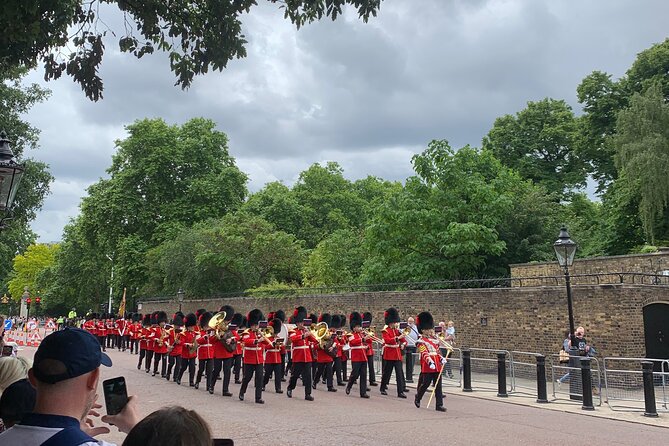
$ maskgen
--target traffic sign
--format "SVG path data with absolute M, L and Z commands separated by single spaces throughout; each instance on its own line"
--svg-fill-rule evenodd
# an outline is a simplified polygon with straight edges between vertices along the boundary
M 13 323 L 11 319 L 6 319 L 4 322 L 4 330 L 9 331 L 12 329 Z

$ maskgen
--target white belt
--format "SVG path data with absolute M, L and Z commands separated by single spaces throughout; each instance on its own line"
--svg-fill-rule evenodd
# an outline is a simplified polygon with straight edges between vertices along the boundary
M 399 345 L 394 344 L 394 345 L 393 345 L 388 344 L 384 345 L 384 347 L 395 348 L 399 348 Z
M 266 350 L 266 352 L 280 352 L 280 350 L 278 349 L 270 349 Z
M 310 346 L 293 346 L 293 349 L 310 349 Z
M 431 352 L 427 354 L 430 356 L 439 356 L 439 353 L 435 352 Z
M 246 351 L 258 351 L 262 349 L 259 347 L 244 347 L 243 349 Z
M 354 349 L 366 349 L 364 350 L 368 349 L 368 346 L 352 346 L 349 348 Z
M 200 344 L 198 348 L 205 347 L 210 347 L 213 345 L 211 344 Z

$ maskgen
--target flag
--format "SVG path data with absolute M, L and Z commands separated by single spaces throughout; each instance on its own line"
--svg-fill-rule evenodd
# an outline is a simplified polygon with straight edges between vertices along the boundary
M 123 318 L 126 310 L 126 287 L 125 289 L 124 287 L 122 300 L 119 307 L 119 312 L 118 316 Z

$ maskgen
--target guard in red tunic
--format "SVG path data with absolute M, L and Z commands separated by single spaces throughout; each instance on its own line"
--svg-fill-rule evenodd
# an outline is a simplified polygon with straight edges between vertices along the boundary
M 359 378 L 360 398 L 369 398 L 367 391 L 367 368 L 368 362 L 366 352 L 368 348 L 367 342 L 368 336 L 362 329 L 362 318 L 359 312 L 352 312 L 349 318 L 350 322 L 350 327 L 352 331 L 348 336 L 348 342 L 350 346 L 350 356 L 352 364 L 352 370 L 346 388 L 346 394 L 349 395 L 353 384 Z
M 366 342 L 368 347 L 366 352 L 368 363 L 369 386 L 377 386 L 374 363 L 374 345 L 373 347 L 374 340 L 370 337 L 368 337 Z M 372 312 L 364 312 L 362 316 L 362 320 L 366 323 L 368 327 L 371 327 L 372 317 Z
M 198 322 L 200 329 L 200 333 L 196 340 L 198 347 L 197 353 L 198 361 L 198 368 L 196 381 L 194 386 L 197 390 L 203 374 L 205 372 L 206 386 L 208 391 L 211 383 L 209 381 L 211 373 L 213 354 L 213 346 L 212 342 L 213 336 L 213 332 L 208 326 L 208 324 L 213 315 L 209 312 L 204 312 L 200 317 Z
M 286 381 L 285 377 L 286 373 L 287 349 L 287 343 L 288 331 L 285 326 L 286 316 L 284 311 L 280 309 L 275 312 L 274 318 L 279 319 L 282 325 L 281 333 L 276 333 L 276 336 L 284 337 L 284 342 L 281 343 L 280 351 L 281 357 L 281 382 Z
M 161 365 L 161 377 L 165 378 L 166 373 L 167 361 L 166 359 L 168 350 L 168 343 L 167 343 L 169 335 L 168 331 L 165 326 L 167 322 L 167 314 L 163 311 L 158 311 L 156 319 L 157 324 L 153 327 L 151 336 L 154 342 L 154 366 L 152 376 L 156 376 L 158 372 L 159 362 Z
M 241 332 L 247 328 L 247 320 L 246 316 L 240 314 L 241 320 L 240 324 L 237 326 L 238 336 L 238 341 L 236 345 L 236 351 L 233 357 L 233 369 L 235 381 L 235 384 L 241 384 L 241 379 L 240 377 L 242 369 L 243 345 L 241 341 Z
M 282 364 L 281 349 L 285 341 L 278 336 L 282 328 L 282 323 L 280 319 L 274 318 L 267 324 L 274 330 L 274 335 L 267 339 L 273 344 L 265 350 L 265 361 L 263 385 L 263 391 L 271 378 L 274 374 L 275 382 L 275 392 L 279 394 L 283 393 L 281 388 L 282 376 Z
M 315 399 L 311 396 L 312 386 L 312 376 L 311 367 L 312 361 L 311 348 L 311 344 L 314 340 L 313 336 L 304 324 L 307 314 L 305 307 L 300 306 L 295 309 L 293 316 L 293 321 L 297 327 L 289 333 L 292 347 L 292 368 L 290 380 L 286 392 L 288 397 L 292 399 L 292 391 L 296 386 L 298 378 L 301 377 L 305 388 L 305 400 L 312 401 Z
M 182 333 L 181 339 L 182 343 L 181 358 L 181 366 L 177 376 L 176 383 L 181 386 L 181 380 L 187 367 L 189 371 L 189 383 L 190 387 L 194 387 L 195 367 L 195 359 L 197 355 L 197 345 L 196 340 L 197 334 L 196 330 L 197 320 L 195 314 L 190 313 L 185 317 L 184 324 L 187 330 Z
M 345 380 L 343 377 L 343 365 L 342 358 L 345 358 L 344 348 L 348 348 L 346 343 L 346 336 L 345 338 L 342 328 L 343 324 L 341 315 L 333 315 L 331 319 L 331 327 L 333 331 L 332 337 L 334 337 L 336 349 L 336 354 L 333 363 L 333 367 L 337 382 L 337 386 L 345 386 Z
M 106 314 L 102 314 L 96 317 L 97 336 L 100 343 L 104 352 L 106 352 L 106 348 L 107 332 L 106 326 L 104 318 L 105 318 Z
M 97 338 L 97 330 L 95 317 L 95 313 L 91 313 L 91 314 L 86 315 L 86 320 L 83 325 L 83 329 L 87 331 Z
M 214 353 L 212 372 L 212 376 L 209 378 L 211 386 L 208 390 L 210 394 L 213 394 L 216 383 L 223 367 L 225 361 L 229 361 L 229 367 L 226 367 L 227 372 L 227 376 L 224 376 L 223 392 L 223 396 L 232 396 L 229 391 L 230 371 L 233 355 L 236 350 L 236 338 L 228 332 L 228 327 L 234 315 L 234 309 L 229 305 L 223 305 L 218 312 L 224 312 L 225 316 L 224 323 L 219 333 L 215 333 L 212 341 L 214 348 Z M 227 377 L 227 384 L 225 381 Z
M 146 347 L 146 351 L 145 372 L 149 373 L 150 371 L 156 345 L 155 344 L 155 330 L 158 326 L 157 319 L 158 313 L 157 311 L 150 314 L 150 326 L 144 329 L 144 334 L 147 340 Z
M 397 394 L 399 398 L 406 398 L 404 391 L 406 387 L 402 366 L 402 359 L 403 351 L 406 341 L 398 329 L 400 319 L 398 311 L 394 308 L 390 308 L 385 311 L 384 316 L 386 327 L 382 332 L 384 344 L 383 349 L 383 354 L 384 364 L 380 389 L 381 395 L 387 395 L 387 388 L 394 368 L 397 387 Z
M 139 371 L 141 368 L 143 363 L 146 362 L 146 357 L 148 353 L 148 345 L 149 343 L 147 337 L 150 332 L 151 318 L 151 314 L 145 314 L 142 318 L 142 323 L 137 335 L 139 341 L 138 345 L 139 349 L 139 358 L 137 368 Z
M 316 389 L 318 383 L 322 376 L 326 380 L 328 392 L 335 392 L 338 390 L 334 387 L 333 380 L 334 369 L 333 371 L 334 358 L 337 354 L 337 346 L 335 343 L 333 329 L 331 328 L 332 322 L 332 316 L 328 313 L 322 313 L 318 319 L 318 323 L 323 322 L 327 324 L 330 329 L 329 333 L 326 335 L 326 339 L 322 339 L 317 345 L 317 369 L 314 377 L 313 388 Z
M 131 320 L 132 314 L 127 314 L 123 317 L 116 320 L 116 328 L 118 336 L 118 340 L 117 349 L 120 351 L 125 351 L 129 347 L 130 331 Z
M 168 331 L 168 366 L 165 378 L 168 382 L 171 378 L 176 383 L 178 373 L 181 367 L 181 355 L 183 346 L 182 341 L 182 330 L 184 322 L 184 316 L 182 312 L 178 312 L 173 315 L 172 322 L 173 328 Z M 174 373 L 172 373 L 173 367 L 174 369 Z
M 417 343 L 417 351 L 420 356 L 421 369 L 415 401 L 415 406 L 419 409 L 421 400 L 431 383 L 435 383 L 436 410 L 442 412 L 446 411 L 443 405 L 442 380 L 439 372 L 446 362 L 446 358 L 442 357 L 439 350 L 440 344 L 438 339 L 435 335 L 434 328 L 434 321 L 432 315 L 428 312 L 421 312 L 416 319 L 416 323 L 421 336 Z
M 116 327 L 115 320 L 112 314 L 108 312 L 105 322 L 106 329 L 107 335 L 107 347 L 112 349 L 115 347 L 117 339 Z
M 132 323 L 130 326 L 130 354 L 139 354 L 139 339 L 141 335 L 141 330 L 142 326 L 140 320 L 141 322 L 142 315 L 139 313 L 132 313 Z
M 263 313 L 258 309 L 254 309 L 247 315 L 247 321 L 249 328 L 246 333 L 242 338 L 244 359 L 243 357 L 244 366 L 243 379 L 239 394 L 239 399 L 243 401 L 246 390 L 251 379 L 255 374 L 255 402 L 259 404 L 264 404 L 262 397 L 263 377 L 264 355 L 264 349 L 272 345 L 270 342 L 258 329 L 260 321 L 264 318 Z
M 350 347 L 348 343 L 348 337 L 343 330 L 347 324 L 347 320 L 346 315 L 340 315 L 340 326 L 344 334 L 340 338 L 340 353 L 342 376 L 343 383 L 346 383 L 348 380 L 348 363 L 350 356 Z

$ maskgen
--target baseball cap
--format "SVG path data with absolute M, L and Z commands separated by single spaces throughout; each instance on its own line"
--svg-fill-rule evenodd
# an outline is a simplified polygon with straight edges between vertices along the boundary
M 33 363 L 33 374 L 37 380 L 47 383 L 55 383 L 76 377 L 92 371 L 101 365 L 111 366 L 112 362 L 108 355 L 102 352 L 99 342 L 94 336 L 82 329 L 68 327 L 60 331 L 57 331 L 45 337 L 35 353 Z

